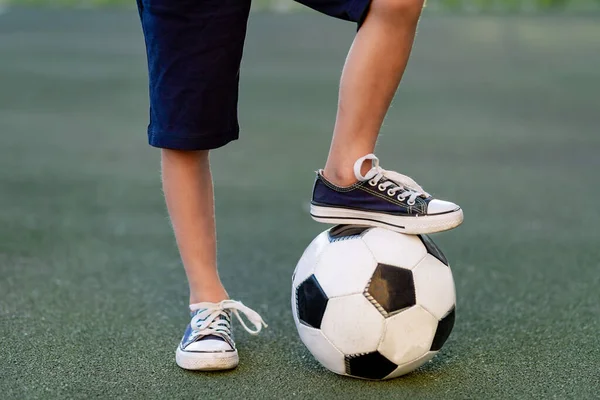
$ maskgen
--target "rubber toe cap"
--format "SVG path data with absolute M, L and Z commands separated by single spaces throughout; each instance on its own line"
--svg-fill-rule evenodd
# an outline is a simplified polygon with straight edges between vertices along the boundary
M 460 208 L 459 206 L 451 202 L 446 201 L 442 200 L 434 199 L 429 202 L 427 210 L 427 214 L 430 215 L 442 214 L 450 212 L 459 210 Z
M 214 339 L 204 339 L 192 343 L 188 345 L 185 349 L 185 351 L 200 352 L 218 352 L 229 351 L 233 350 L 231 346 L 226 342 L 222 340 Z

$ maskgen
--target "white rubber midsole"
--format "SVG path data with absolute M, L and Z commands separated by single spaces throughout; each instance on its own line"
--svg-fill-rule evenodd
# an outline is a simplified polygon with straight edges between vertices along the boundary
M 333 224 L 351 224 L 384 227 L 398 232 L 410 234 L 425 234 L 445 231 L 459 226 L 463 221 L 463 212 L 460 208 L 452 212 L 437 215 L 415 216 L 397 216 L 374 212 L 362 211 L 340 208 L 311 205 L 311 215 L 313 219 L 319 222 Z
M 178 346 L 176 353 L 176 362 L 178 366 L 184 369 L 189 370 L 214 371 L 221 370 L 225 370 L 234 368 L 238 365 L 239 361 L 237 350 L 226 352 L 190 352 L 184 351 Z

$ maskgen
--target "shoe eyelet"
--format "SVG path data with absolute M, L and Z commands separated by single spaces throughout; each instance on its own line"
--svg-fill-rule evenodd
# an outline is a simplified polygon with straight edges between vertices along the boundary
M 369 185 L 373 187 L 377 185 L 377 182 L 373 181 L 374 180 L 370 180 L 368 181 Z
M 381 184 L 378 186 L 379 191 L 380 190 L 381 191 L 385 191 L 386 188 Z
M 400 194 L 397 198 L 399 201 L 404 202 L 406 199 L 406 197 L 402 197 Z
M 407 204 L 411 206 L 415 205 L 417 203 L 414 201 L 409 200 L 408 202 L 407 200 Z
M 387 194 L 392 197 L 396 196 L 395 195 L 395 192 L 394 191 L 390 189 L 390 190 L 387 191 Z

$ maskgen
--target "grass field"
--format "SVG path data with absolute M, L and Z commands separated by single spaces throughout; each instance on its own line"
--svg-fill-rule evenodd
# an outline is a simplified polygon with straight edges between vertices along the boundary
M 386 167 L 412 175 L 428 189 L 463 205 L 467 216 L 463 228 L 435 237 L 451 261 L 457 285 L 458 310 L 456 327 L 442 354 L 417 372 L 391 382 L 375 383 L 342 378 L 327 372 L 313 360 L 296 335 L 289 304 L 291 274 L 304 247 L 324 228 L 309 219 L 306 208 L 315 169 L 323 164 L 334 119 L 338 74 L 355 27 L 312 14 L 288 15 L 255 14 L 251 20 L 242 77 L 242 140 L 214 153 L 221 274 L 232 295 L 259 311 L 271 326 L 256 339 L 238 330 L 241 364 L 233 373 L 199 374 L 182 371 L 174 364 L 174 351 L 186 322 L 186 285 L 161 197 L 157 151 L 146 146 L 147 96 L 143 43 L 135 12 L 52 11 L 14 10 L 0 17 L 0 399 L 97 398 L 335 399 L 422 399 L 597 398 L 600 388 L 600 301 L 600 212 L 598 207 L 600 159 L 600 24 L 596 18 L 525 17 L 505 18 L 424 16 L 410 68 L 383 131 L 378 152 Z

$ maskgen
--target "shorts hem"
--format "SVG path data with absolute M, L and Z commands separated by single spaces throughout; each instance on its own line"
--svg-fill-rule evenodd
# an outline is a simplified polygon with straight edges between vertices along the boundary
M 366 18 L 370 9 L 371 4 L 372 0 L 354 0 L 351 5 L 351 11 L 353 18 L 357 23 L 358 29 L 360 29 Z
M 203 135 L 184 137 L 173 134 L 169 132 L 157 132 L 149 130 L 148 133 L 148 137 L 149 145 L 157 148 L 177 150 L 211 150 L 219 148 L 239 138 L 239 130 L 213 135 Z

